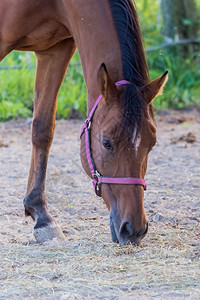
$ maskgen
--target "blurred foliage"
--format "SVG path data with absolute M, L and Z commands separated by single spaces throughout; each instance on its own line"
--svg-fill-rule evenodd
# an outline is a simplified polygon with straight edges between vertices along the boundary
M 180 108 L 193 105 L 200 105 L 200 70 L 199 66 L 200 58 L 200 52 L 195 53 L 194 55 L 183 60 L 179 57 L 175 46 L 169 48 L 148 52 L 147 57 L 151 79 L 158 77 L 168 68 L 169 74 L 169 80 L 165 88 L 164 94 L 154 101 L 154 105 L 159 109 L 176 108 Z M 0 70 L 0 121 L 4 121 L 13 118 L 22 117 L 26 118 L 32 114 L 34 81 L 35 73 L 35 57 L 33 53 L 14 52 L 14 51 L 1 62 L 0 66 L 6 66 L 13 67 L 17 65 L 22 66 L 22 69 Z M 86 101 L 87 95 L 81 65 L 78 63 L 80 59 L 77 51 L 72 59 L 59 93 L 57 109 L 57 118 L 67 118 L 71 111 L 78 111 L 83 117 L 86 113 Z M 161 34 L 162 26 L 162 18 L 159 4 L 161 0 L 135 0 L 142 30 L 145 48 L 156 46 L 163 43 L 163 39 Z M 198 20 L 200 20 L 200 1 L 196 1 Z
M 0 70 L 0 121 L 4 121 L 8 120 L 12 118 L 24 117 L 25 118 L 31 115 L 32 105 L 33 92 L 34 80 L 34 72 L 33 66 L 35 66 L 35 61 L 33 55 L 34 54 L 17 52 L 13 52 L 7 56 L 1 64 L 2 65 L 11 67 L 22 66 L 22 68 L 18 69 Z
M 58 104 L 57 109 L 57 118 L 67 118 L 69 113 L 73 111 L 78 111 L 80 116 L 84 116 L 85 117 L 87 106 L 86 102 L 87 98 L 87 95 L 86 88 L 83 76 L 82 68 L 80 62 L 80 58 L 77 50 L 72 59 L 68 69 L 63 83 L 59 92 Z M 72 116 L 73 118 L 73 114 L 69 114 Z
M 14 51 L 5 58 L 1 64 L 5 66 L 14 67 L 18 65 L 23 67 L 20 69 L 16 69 L 0 70 L 0 75 L 1 79 L 0 84 L 0 122 L 14 118 L 22 117 L 26 118 L 32 115 L 33 103 L 33 95 L 36 65 L 35 54 L 28 52 L 24 53 Z M 83 77 L 82 69 L 78 53 L 77 51 L 71 61 L 71 62 L 59 92 L 57 111 L 57 119 L 67 118 L 70 112 L 77 111 L 79 116 L 85 116 L 86 112 L 86 100 L 87 98 L 86 89 Z M 72 118 L 73 114 L 71 114 Z
M 185 59 L 180 56 L 177 50 L 177 46 L 165 48 L 155 51 L 147 52 L 147 58 L 151 79 L 154 79 L 162 74 L 165 70 L 169 70 L 169 79 L 164 90 L 164 94 L 154 100 L 154 104 L 158 109 L 179 108 L 196 105 L 200 106 L 200 67 L 199 69 L 200 61 L 200 51 L 197 52 Z M 163 23 L 160 8 L 160 0 L 135 0 L 144 39 L 144 44 L 146 49 L 163 44 L 162 29 Z M 195 1 L 199 23 L 199 30 L 200 28 L 200 1 Z M 200 37 L 200 30 L 199 32 L 199 39 Z

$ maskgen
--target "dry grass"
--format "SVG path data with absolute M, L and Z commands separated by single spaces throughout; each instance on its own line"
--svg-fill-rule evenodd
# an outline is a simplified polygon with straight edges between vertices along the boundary
M 0 138 L 9 146 L 1 148 L 0 167 L 4 174 L 0 178 L 2 188 L 0 198 L 1 211 L 0 220 L 0 299 L 56 299 L 176 299 L 200 299 L 200 272 L 199 259 L 200 255 L 199 212 L 199 190 L 194 186 L 198 184 L 197 176 L 199 171 L 195 168 L 195 164 L 199 166 L 199 143 L 192 145 L 188 148 L 179 144 L 175 145 L 170 143 L 171 135 L 184 134 L 186 130 L 179 125 L 176 132 L 171 132 L 169 126 L 165 127 L 160 125 L 160 145 L 153 151 L 150 161 L 148 177 L 149 189 L 145 196 L 145 204 L 148 217 L 150 221 L 150 231 L 140 247 L 127 246 L 121 247 L 110 242 L 109 223 L 109 217 L 102 200 L 94 196 L 91 186 L 91 182 L 81 173 L 78 147 L 79 149 L 78 134 L 81 123 L 75 122 L 59 122 L 53 148 L 51 152 L 47 186 L 50 212 L 61 225 L 67 237 L 67 241 L 62 243 L 54 241 L 40 245 L 36 244 L 32 238 L 31 232 L 34 224 L 30 219 L 27 224 L 23 217 L 22 199 L 25 188 L 30 154 L 30 144 L 26 142 L 30 134 L 30 128 L 19 122 L 6 124 L 0 127 Z M 156 212 L 161 212 L 165 218 L 159 222 L 153 222 L 153 217 Z M 184 185 L 185 179 L 180 176 L 180 169 L 186 171 L 188 177 L 191 181 Z M 200 124 L 190 126 L 199 140 Z M 69 157 L 69 162 L 64 161 L 64 157 Z M 170 153 L 174 154 L 170 161 Z M 172 182 L 171 178 L 177 179 Z
M 11 243 L 2 243 L 0 253 L 2 258 L 1 267 L 1 299 L 74 299 L 85 299 L 128 299 L 134 297 L 145 299 L 153 298 L 158 299 L 162 298 L 167 299 L 198 299 L 199 293 L 199 280 L 198 282 L 199 271 L 198 250 L 194 251 L 194 245 L 191 245 L 189 241 L 194 239 L 197 232 L 174 228 L 165 225 L 158 234 L 158 227 L 151 223 L 151 230 L 149 235 L 140 247 L 135 247 L 131 246 L 121 247 L 108 242 L 106 244 L 103 240 L 104 232 L 100 232 L 91 238 L 89 230 L 82 232 L 82 238 L 78 240 L 75 236 L 73 240 L 62 243 L 55 241 L 48 242 L 43 245 L 39 245 L 31 241 L 31 243 L 24 245 L 15 241 Z

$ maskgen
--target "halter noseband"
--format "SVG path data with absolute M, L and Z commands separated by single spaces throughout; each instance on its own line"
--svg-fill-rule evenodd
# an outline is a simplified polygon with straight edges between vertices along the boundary
M 97 99 L 84 124 L 82 127 L 81 132 L 80 139 L 85 132 L 85 149 L 88 163 L 93 180 L 92 180 L 95 192 L 98 196 L 101 196 L 100 189 L 100 185 L 104 183 L 105 184 L 115 184 L 136 185 L 142 185 L 146 191 L 147 187 L 144 179 L 132 177 L 109 177 L 103 176 L 98 172 L 96 168 L 92 157 L 91 148 L 91 134 L 90 136 L 91 128 L 90 130 L 93 117 L 100 101 L 102 99 L 102 95 L 100 95 Z M 115 85 L 118 86 L 126 84 L 130 84 L 131 83 L 125 80 L 122 80 L 117 82 L 116 81 Z

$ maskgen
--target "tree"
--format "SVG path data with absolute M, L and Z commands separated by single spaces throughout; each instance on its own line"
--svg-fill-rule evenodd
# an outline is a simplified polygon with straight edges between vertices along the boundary
M 198 25 L 196 9 L 194 0 L 161 0 L 161 9 L 163 17 L 163 26 L 162 33 L 164 38 L 166 42 L 175 41 L 186 40 L 184 45 L 178 46 L 178 51 L 180 56 L 184 58 L 195 53 L 198 49 L 198 44 L 190 41 L 197 39 L 198 33 Z

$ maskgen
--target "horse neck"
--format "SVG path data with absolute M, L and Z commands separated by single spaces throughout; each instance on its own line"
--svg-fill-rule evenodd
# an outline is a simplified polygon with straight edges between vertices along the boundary
M 88 110 L 90 110 L 98 96 L 100 92 L 97 85 L 97 77 L 98 71 L 102 63 L 106 64 L 109 74 L 113 81 L 117 81 L 123 79 L 122 63 L 120 46 L 118 36 L 114 24 L 110 7 L 107 0 L 76 0 L 76 6 L 73 1 L 68 1 L 69 11 L 73 12 L 69 17 L 69 22 L 72 34 L 78 47 L 88 94 Z

